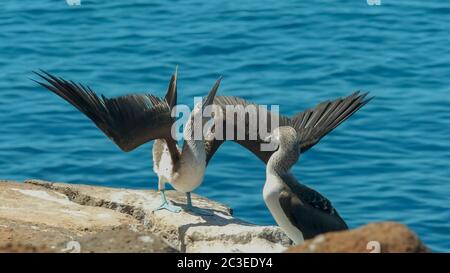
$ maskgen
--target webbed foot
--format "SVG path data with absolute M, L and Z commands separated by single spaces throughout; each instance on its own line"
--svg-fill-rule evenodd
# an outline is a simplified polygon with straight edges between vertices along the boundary
M 176 206 L 172 204 L 167 201 L 166 201 L 152 211 L 156 211 L 160 210 L 165 209 L 169 211 L 174 213 L 178 213 L 181 212 L 182 208 L 178 206 Z
M 172 204 L 166 199 L 165 192 L 164 190 L 161 190 L 161 203 L 158 207 L 153 210 L 153 212 L 156 211 L 160 210 L 165 209 L 169 211 L 174 213 L 178 213 L 181 212 L 182 208 L 178 206 L 176 206 Z

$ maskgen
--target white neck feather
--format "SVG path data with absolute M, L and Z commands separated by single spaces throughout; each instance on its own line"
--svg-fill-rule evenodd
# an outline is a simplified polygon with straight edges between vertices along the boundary
M 204 163 L 206 160 L 206 156 L 204 142 L 204 137 L 202 136 L 200 140 L 195 140 L 194 135 L 195 130 L 194 127 L 194 119 L 192 112 L 185 127 L 183 133 L 184 139 L 184 143 L 183 145 L 181 158 L 184 158 L 192 162 L 197 164 L 203 161 Z
M 206 165 L 206 155 L 203 140 L 194 140 L 194 134 L 192 113 L 183 132 L 184 138 L 184 143 L 181 152 L 180 161 L 177 169 L 173 173 L 172 171 L 170 182 L 177 191 L 186 192 L 190 192 L 196 189 L 202 183 L 204 176 Z

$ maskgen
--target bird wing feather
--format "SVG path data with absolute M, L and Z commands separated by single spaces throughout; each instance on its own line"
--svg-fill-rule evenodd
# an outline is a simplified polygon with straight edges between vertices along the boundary
M 93 121 L 99 129 L 124 151 L 130 151 L 143 144 L 151 140 L 162 138 L 171 140 L 170 129 L 175 119 L 171 115 L 171 108 L 166 100 L 161 99 L 151 94 L 133 94 L 121 96 L 114 98 L 108 98 L 102 95 L 98 95 L 90 88 L 81 84 L 65 80 L 43 71 L 40 73 L 34 72 L 46 82 L 35 81 L 39 84 L 66 100 Z M 170 102 L 173 103 L 173 97 Z
M 294 225 L 301 230 L 305 239 L 309 239 L 319 234 L 331 231 L 344 230 L 348 228 L 344 220 L 340 216 L 332 205 L 330 201 L 319 193 L 317 191 L 295 182 L 296 187 L 291 185 L 287 186 L 280 192 L 279 199 L 280 205 L 284 212 L 291 222 Z M 286 177 L 282 179 L 285 181 Z M 291 180 L 293 178 L 286 178 Z
M 371 100 L 371 98 L 365 99 L 368 93 L 360 94 L 357 91 L 349 96 L 331 101 L 326 101 L 319 104 L 316 107 L 308 109 L 290 118 L 279 114 L 279 126 L 291 126 L 296 130 L 300 141 L 300 146 L 301 152 L 305 152 L 320 141 L 320 139 L 330 132 Z M 238 116 L 234 114 L 234 121 L 232 115 L 226 115 L 226 105 L 236 106 L 241 104 L 244 108 L 250 105 L 254 105 L 259 110 L 261 106 L 238 97 L 222 96 L 217 96 L 214 102 L 215 105 L 219 106 L 222 111 L 224 134 L 221 140 L 214 138 L 205 141 L 205 149 L 207 157 L 207 162 L 209 162 L 215 153 L 224 142 L 227 124 L 233 122 L 235 131 L 233 136 L 236 136 L 237 128 L 237 120 Z M 268 111 L 264 107 L 262 113 L 266 116 L 262 116 L 257 110 L 257 138 L 252 140 L 248 138 L 250 127 L 247 118 L 245 125 L 245 139 L 242 140 L 232 139 L 253 153 L 266 164 L 274 151 L 261 151 L 261 144 L 265 136 L 260 136 L 260 118 L 266 118 L 268 132 L 272 131 L 270 120 L 275 113 Z
M 234 137 L 233 141 L 244 147 L 253 153 L 264 162 L 266 163 L 272 154 L 272 151 L 261 151 L 261 145 L 265 136 L 260 134 L 260 126 L 261 124 L 260 119 L 265 118 L 267 122 L 266 128 L 268 133 L 272 132 L 271 121 L 272 115 L 276 115 L 275 113 L 268 111 L 266 107 L 261 106 L 238 97 L 230 96 L 217 96 L 214 101 L 214 105 L 219 106 L 222 112 L 223 128 L 223 135 L 221 139 L 213 138 L 205 141 L 205 150 L 207 158 L 207 162 L 209 162 L 217 150 L 226 140 L 226 132 L 227 124 L 233 124 L 234 133 Z M 248 106 L 255 106 L 257 118 L 256 131 L 256 139 L 250 139 L 250 133 L 251 126 L 249 123 L 249 116 L 245 112 L 245 116 L 236 114 L 232 115 L 227 113 L 227 106 L 242 106 L 244 109 Z M 245 138 L 241 140 L 237 139 L 238 133 L 238 123 L 241 122 L 243 117 L 245 122 L 244 132 Z M 290 121 L 286 116 L 279 115 L 279 126 L 289 125 Z

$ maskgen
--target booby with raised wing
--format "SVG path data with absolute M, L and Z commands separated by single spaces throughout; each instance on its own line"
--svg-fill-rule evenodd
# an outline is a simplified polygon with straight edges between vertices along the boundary
M 121 96 L 114 98 L 107 98 L 103 95 L 99 96 L 89 87 L 51 75 L 44 71 L 34 72 L 46 82 L 35 81 L 41 85 L 66 100 L 93 121 L 99 129 L 103 131 L 120 149 L 126 152 L 133 150 L 139 146 L 152 140 L 158 140 L 153 147 L 154 170 L 157 174 L 159 179 L 159 188 L 161 192 L 162 203 L 157 209 L 167 209 L 174 212 L 180 211 L 180 207 L 174 206 L 167 201 L 163 185 L 168 182 L 177 190 L 187 194 L 187 209 L 199 213 L 210 214 L 192 206 L 190 193 L 198 187 L 203 180 L 206 163 L 206 155 L 203 140 L 194 140 L 193 136 L 194 116 L 202 115 L 201 122 L 205 123 L 208 119 L 203 117 L 202 112 L 205 107 L 212 104 L 220 83 L 220 79 L 215 83 L 205 100 L 194 107 L 183 133 L 185 140 L 181 150 L 170 131 L 176 119 L 170 114 L 177 103 L 177 73 L 172 76 L 167 93 L 164 99 L 159 98 L 151 94 L 133 94 Z
M 302 142 L 301 138 L 297 137 L 297 132 L 293 127 L 287 126 L 281 126 L 273 130 L 272 134 L 267 137 L 265 141 L 272 141 L 279 147 L 270 157 L 267 163 L 266 172 L 266 181 L 263 190 L 263 198 L 268 208 L 276 222 L 295 244 L 300 244 L 306 239 L 310 239 L 320 234 L 331 231 L 346 230 L 348 228 L 345 222 L 340 216 L 329 200 L 316 191 L 302 184 L 301 185 L 290 171 L 291 167 L 297 162 L 301 151 L 300 146 Z
M 239 97 L 227 96 L 219 96 L 215 98 L 214 104 L 220 111 L 220 115 L 215 115 L 215 125 L 222 121 L 222 128 L 233 129 L 235 138 L 231 139 L 250 151 L 266 164 L 274 152 L 273 150 L 262 150 L 261 146 L 268 133 L 272 132 L 275 128 L 271 121 L 274 115 L 278 120 L 278 126 L 290 126 L 294 128 L 301 140 L 299 147 L 301 153 L 305 152 L 320 141 L 320 140 L 371 100 L 371 98 L 366 99 L 367 93 L 356 92 L 346 97 L 336 99 L 332 101 L 325 101 L 312 108 L 299 113 L 291 118 L 273 112 L 267 111 L 267 108 L 247 101 Z M 215 126 L 212 126 L 205 144 L 207 163 L 209 163 L 215 153 L 219 148 L 227 139 L 227 131 L 223 129 L 223 135 L 219 136 L 215 131 Z M 246 117 L 235 113 L 227 114 L 228 106 L 241 106 L 245 108 L 249 106 L 255 106 L 256 110 L 257 120 L 256 124 L 251 124 Z M 238 130 L 244 130 L 244 139 L 237 139 Z M 266 122 L 265 126 L 267 134 L 264 136 L 264 130 L 260 130 L 261 121 Z M 246 118 L 243 128 L 239 126 L 239 119 Z M 250 138 L 251 133 L 256 133 L 256 139 Z M 256 130 L 256 132 L 251 132 L 251 130 Z

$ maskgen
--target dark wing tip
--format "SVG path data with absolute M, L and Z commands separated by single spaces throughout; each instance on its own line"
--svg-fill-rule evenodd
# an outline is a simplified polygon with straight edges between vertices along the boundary
M 178 75 L 177 77 L 178 71 L 178 64 L 175 69 L 174 75 L 173 73 L 172 75 L 169 84 L 166 94 L 165 99 L 171 109 L 177 104 L 177 81 Z
M 218 78 L 208 94 L 203 104 L 203 107 L 207 106 L 213 103 L 215 97 L 219 87 L 222 79 L 223 78 L 222 76 Z
M 57 77 L 52 75 L 48 72 L 42 69 L 39 69 L 39 71 L 32 71 L 33 73 L 46 80 L 51 79 L 55 80 L 56 78 L 57 80 Z
M 32 73 L 47 81 L 48 81 L 48 78 L 46 76 L 47 72 L 43 71 L 45 70 L 39 69 L 39 71 L 33 70 Z M 32 80 L 36 81 L 33 79 L 32 79 Z
M 35 74 L 47 82 L 56 87 L 59 85 L 68 83 L 63 79 L 53 75 L 46 71 L 42 69 L 39 69 L 39 71 L 31 71 Z M 47 88 L 48 88 L 48 85 L 37 81 L 34 81 Z
M 360 108 L 361 107 L 365 105 L 371 101 L 371 100 L 375 98 L 375 96 L 368 97 L 368 95 L 371 93 L 369 92 L 364 92 L 356 97 L 356 100 L 359 101 Z M 358 92 L 360 92 L 359 90 Z

